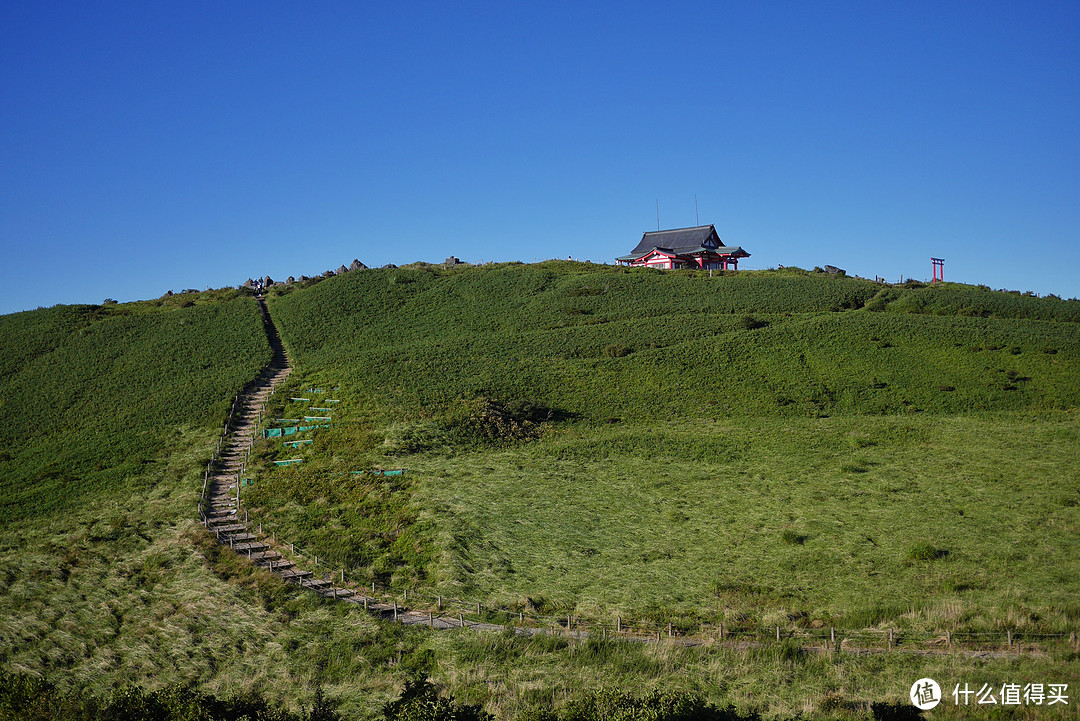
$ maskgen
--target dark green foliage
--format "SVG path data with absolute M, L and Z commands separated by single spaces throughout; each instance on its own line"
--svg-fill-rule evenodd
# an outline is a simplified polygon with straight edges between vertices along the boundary
M 497 444 L 502 442 L 526 440 L 539 434 L 542 430 L 542 422 L 556 418 L 555 412 L 530 401 L 515 401 L 508 403 L 501 403 L 493 399 L 474 399 L 458 404 L 457 413 L 448 420 L 447 431 L 458 444 L 481 443 Z
M 38 676 L 0 672 L 0 721 L 119 721 L 295 721 L 340 721 L 341 717 L 334 711 L 333 705 L 318 688 L 310 711 L 296 714 L 274 706 L 257 694 L 221 699 L 205 694 L 190 686 L 170 686 L 158 691 L 147 691 L 137 687 L 126 687 L 103 699 L 77 692 L 64 692 Z
M 890 287 L 884 287 L 863 305 L 865 310 L 877 312 L 886 310 L 889 303 L 897 298 L 902 294 L 901 290 Z
M 751 330 L 768 326 L 768 321 L 756 318 L 751 315 L 745 315 L 736 323 L 737 327 L 743 330 Z
M 1075 323 L 1080 322 L 1080 302 L 1062 300 L 1056 297 L 1037 298 L 990 290 L 984 287 L 976 287 L 950 283 L 935 284 L 930 286 L 909 280 L 904 286 L 905 290 L 893 296 L 888 306 L 888 311 L 940 315 L 1062 321 Z
M 930 561 L 944 558 L 949 554 L 948 550 L 938 548 L 929 543 L 921 542 L 910 547 L 907 552 L 906 557 L 908 561 L 913 562 Z
M 399 698 L 385 704 L 382 710 L 383 718 L 387 721 L 487 721 L 493 717 L 477 706 L 456 703 L 452 697 L 441 697 L 436 687 L 424 678 L 408 680 Z
M 805 535 L 790 529 L 785 529 L 782 534 L 782 540 L 789 545 L 803 545 L 808 537 Z
M 914 706 L 908 703 L 886 702 L 875 702 L 871 704 L 871 712 L 875 721 L 919 721 L 924 718 L 921 711 Z

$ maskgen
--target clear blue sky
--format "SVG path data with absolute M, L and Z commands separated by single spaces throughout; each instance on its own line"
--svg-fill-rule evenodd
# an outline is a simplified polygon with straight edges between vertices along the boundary
M 0 313 L 62 303 L 157 297 L 167 290 L 238 284 L 250 275 L 312 275 L 358 258 L 370 266 L 458 256 L 470 262 L 562 257 L 611 262 L 656 226 L 656 201 L 663 228 L 694 225 L 696 193 L 701 224 L 714 223 L 722 239 L 753 253 L 741 267 L 838 265 L 863 276 L 929 278 L 931 255 L 946 258 L 946 279 L 1080 297 L 1080 2 L 965 2 L 641 3 L 103 3 L 5 2 L 0 8 Z

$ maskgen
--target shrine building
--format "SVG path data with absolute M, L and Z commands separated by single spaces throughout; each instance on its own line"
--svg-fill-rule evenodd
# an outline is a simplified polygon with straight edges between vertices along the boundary
M 664 269 L 738 269 L 738 259 L 749 257 L 749 253 L 739 246 L 724 246 L 713 225 L 666 230 L 644 233 L 641 240 L 631 253 L 615 259 L 621 265 Z

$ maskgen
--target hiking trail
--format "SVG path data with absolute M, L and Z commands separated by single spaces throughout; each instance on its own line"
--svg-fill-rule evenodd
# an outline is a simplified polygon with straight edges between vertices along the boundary
M 452 617 L 429 611 L 412 610 L 365 595 L 334 580 L 338 574 L 332 570 L 320 576 L 298 565 L 281 552 L 292 545 L 267 536 L 247 523 L 247 515 L 241 504 L 240 484 L 266 402 L 279 384 L 288 378 L 292 369 L 279 334 L 262 296 L 256 296 L 266 335 L 272 351 L 272 358 L 255 379 L 247 385 L 235 399 L 213 459 L 206 470 L 200 504 L 200 518 L 205 527 L 221 544 L 286 581 L 298 584 L 327 598 L 358 604 L 389 620 L 411 625 L 427 625 L 437 629 L 466 628 L 494 631 L 504 630 L 502 625 L 467 621 L 460 615 Z M 541 629 L 517 628 L 518 633 L 529 636 Z

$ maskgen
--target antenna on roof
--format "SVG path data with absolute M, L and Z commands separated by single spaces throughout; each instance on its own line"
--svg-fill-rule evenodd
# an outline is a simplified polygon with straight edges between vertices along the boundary
M 660 228 L 659 209 L 659 202 L 657 198 L 656 202 L 657 224 L 657 229 L 659 232 Z
M 700 227 L 700 222 L 698 212 L 698 205 L 696 193 L 694 194 L 695 208 L 695 217 L 696 225 Z

